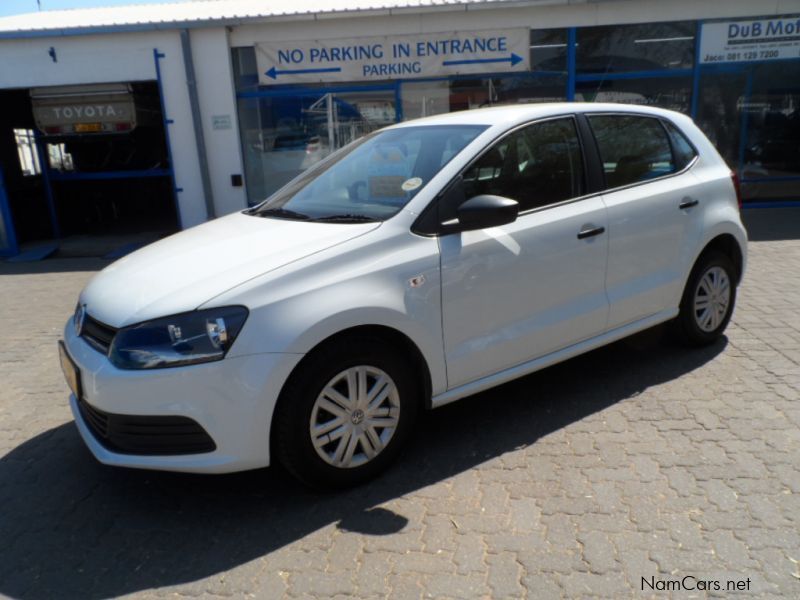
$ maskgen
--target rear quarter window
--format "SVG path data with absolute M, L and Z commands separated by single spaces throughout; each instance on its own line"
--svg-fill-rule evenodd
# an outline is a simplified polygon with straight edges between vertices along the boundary
M 682 170 L 697 156 L 697 152 L 688 140 L 686 136 L 674 125 L 668 121 L 662 121 L 668 132 L 672 143 L 675 165 L 677 170 Z
M 657 118 L 622 115 L 597 115 L 588 117 L 601 157 L 607 188 L 614 188 L 655 179 L 676 172 L 678 169 L 673 158 L 671 146 L 666 131 Z

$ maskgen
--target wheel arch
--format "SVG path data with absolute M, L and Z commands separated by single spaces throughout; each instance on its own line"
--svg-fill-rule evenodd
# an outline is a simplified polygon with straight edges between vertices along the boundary
M 744 267 L 744 256 L 741 246 L 735 236 L 730 233 L 722 233 L 717 235 L 707 242 L 701 251 L 697 256 L 692 266 L 692 269 L 701 258 L 710 252 L 714 251 L 718 251 L 724 254 L 730 258 L 736 270 L 736 286 L 740 283 Z
M 274 422 L 275 418 L 283 403 L 288 401 L 284 392 L 292 378 L 299 376 L 304 365 L 312 355 L 331 345 L 344 343 L 348 338 L 361 337 L 372 337 L 385 340 L 404 355 L 410 357 L 413 367 L 420 375 L 418 382 L 422 404 L 420 408 L 431 409 L 432 390 L 433 386 L 430 368 L 423 353 L 415 342 L 407 335 L 398 329 L 386 325 L 376 324 L 363 324 L 346 328 L 330 335 L 316 344 L 298 363 L 292 370 L 283 385 L 270 421 Z M 274 457 L 274 428 L 270 425 L 270 455 Z

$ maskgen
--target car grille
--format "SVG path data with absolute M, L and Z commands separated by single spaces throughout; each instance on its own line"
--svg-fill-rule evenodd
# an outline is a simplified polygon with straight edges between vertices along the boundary
M 188 417 L 174 416 L 136 416 L 107 413 L 92 406 L 81 398 L 78 403 L 83 420 L 99 443 L 109 450 L 120 453 L 138 455 L 174 455 L 197 454 L 211 452 L 216 449 L 216 445 L 207 432 L 196 422 Z
M 93 318 L 87 314 L 84 321 L 80 336 L 89 344 L 98 351 L 107 355 L 111 344 L 117 330 Z

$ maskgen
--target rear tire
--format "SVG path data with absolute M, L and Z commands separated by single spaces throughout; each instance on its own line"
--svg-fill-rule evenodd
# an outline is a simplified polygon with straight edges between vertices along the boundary
M 279 461 L 291 474 L 310 487 L 325 489 L 345 488 L 362 483 L 378 475 L 396 458 L 409 435 L 421 401 L 419 379 L 408 360 L 380 338 L 360 335 L 334 340 L 309 354 L 291 376 L 280 397 L 273 425 L 274 449 Z
M 721 337 L 729 322 L 735 305 L 737 276 L 735 268 L 729 256 L 717 251 L 710 251 L 700 256 L 689 277 L 681 301 L 679 314 L 673 322 L 673 330 L 681 342 L 696 347 L 712 344 Z

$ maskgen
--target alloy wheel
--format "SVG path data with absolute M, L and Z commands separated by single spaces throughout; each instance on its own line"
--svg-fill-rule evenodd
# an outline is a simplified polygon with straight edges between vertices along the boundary
M 730 303 L 731 295 L 731 289 L 730 280 L 725 270 L 717 265 L 708 269 L 701 278 L 696 289 L 693 303 L 694 315 L 697 326 L 703 331 L 708 333 L 717 329 L 723 322 Z
M 328 464 L 338 468 L 351 468 L 360 466 L 374 459 L 388 445 L 398 427 L 400 411 L 400 399 L 397 386 L 386 372 L 374 366 L 360 365 L 341 371 L 325 385 L 313 405 L 310 421 L 310 434 L 312 443 L 318 455 Z

